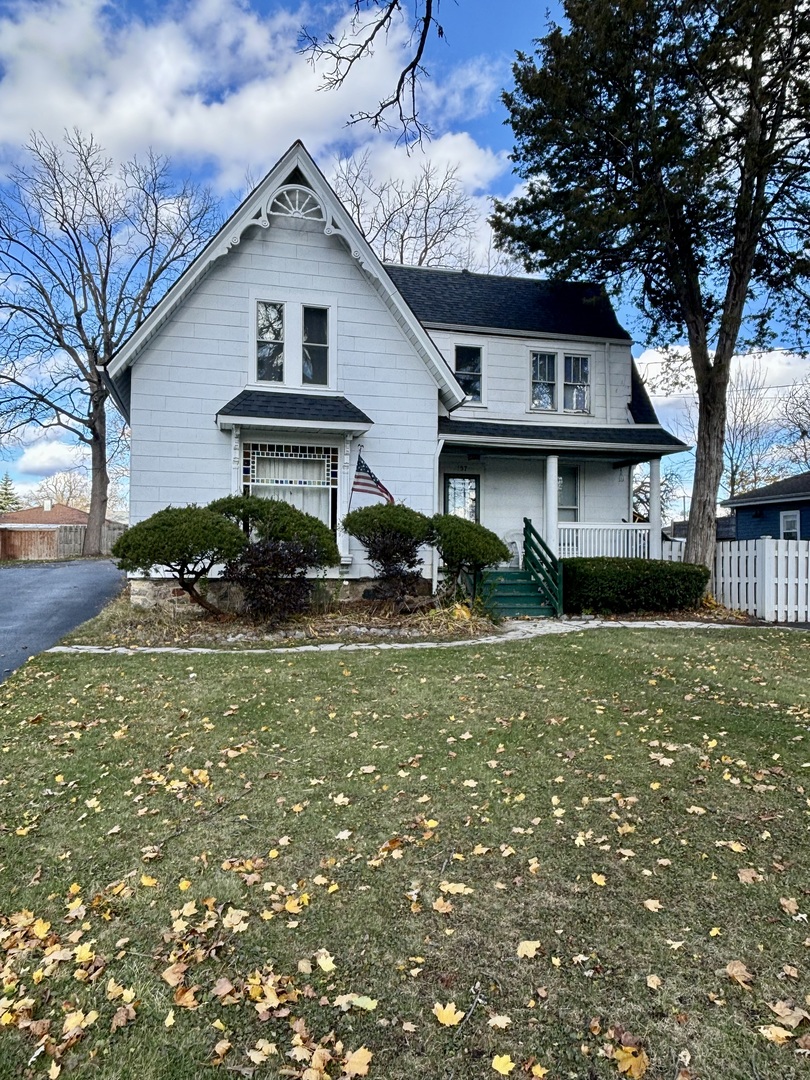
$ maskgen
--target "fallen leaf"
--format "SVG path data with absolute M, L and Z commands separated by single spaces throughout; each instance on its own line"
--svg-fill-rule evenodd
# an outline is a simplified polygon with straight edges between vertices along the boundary
M 798 911 L 798 904 L 795 898 L 788 898 L 782 897 L 780 900 L 780 905 L 785 912 L 790 915 L 795 915 Z
M 748 884 L 755 883 L 763 880 L 762 876 L 753 868 L 746 868 L 737 870 L 737 874 L 741 883 Z
M 166 1016 L 164 1020 L 164 1026 L 167 1028 L 171 1028 L 175 1023 L 175 1018 L 174 1009 L 170 1009 Z
M 504 1029 L 510 1025 L 512 1021 L 510 1017 L 506 1015 L 495 1015 L 490 1018 L 488 1022 L 488 1026 L 500 1029 Z
M 537 952 L 541 945 L 540 940 L 525 940 L 520 942 L 517 948 L 517 956 L 520 958 L 527 958 L 532 959 L 536 956 Z
M 728 963 L 725 970 L 731 979 L 745 989 L 751 989 L 751 983 L 754 977 L 741 961 L 735 960 Z
M 646 979 L 646 983 L 648 987 L 653 990 L 658 990 L 662 984 L 660 977 L 655 974 L 649 974 Z
M 508 1075 L 514 1070 L 515 1064 L 508 1053 L 507 1055 L 496 1055 L 492 1061 L 491 1066 L 494 1071 L 501 1075 Z
M 357 1050 L 350 1054 L 344 1059 L 343 1066 L 345 1074 L 350 1077 L 363 1076 L 368 1075 L 369 1065 L 373 1055 L 366 1047 L 362 1046 Z
M 647 1053 L 640 1047 L 632 1046 L 620 1046 L 615 1049 L 613 1057 L 617 1063 L 619 1072 L 636 1080 L 644 1075 L 649 1064 Z
M 759 1027 L 759 1031 L 766 1039 L 779 1045 L 784 1045 L 789 1039 L 793 1038 L 792 1033 L 786 1029 L 776 1024 L 772 1024 Z
M 140 879 L 140 884 L 145 887 L 153 887 L 157 886 L 158 882 L 155 878 L 147 874 L 143 874 Z
M 606 884 L 606 879 L 604 875 L 596 873 L 591 873 L 591 879 L 593 883 L 600 887 L 604 887 Z
M 456 1009 L 455 1002 L 450 1002 L 443 1006 L 436 1002 L 433 1007 L 432 1011 L 439 1023 L 443 1026 L 457 1026 L 463 1018 L 464 1013 Z
M 654 912 L 658 912 L 662 910 L 663 905 L 659 900 L 655 899 L 648 899 L 643 902 L 643 906 L 648 910 Z

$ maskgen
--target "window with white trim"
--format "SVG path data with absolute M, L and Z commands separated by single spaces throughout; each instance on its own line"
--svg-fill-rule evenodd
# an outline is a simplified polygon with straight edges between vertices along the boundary
M 455 367 L 456 379 L 471 402 L 482 402 L 483 351 L 481 346 L 469 345 L 455 345 Z
M 278 303 L 259 301 L 257 305 L 257 381 L 284 382 L 284 304 Z
M 786 540 L 798 540 L 800 535 L 800 514 L 798 510 L 786 511 L 780 513 L 780 538 Z
M 531 410 L 556 410 L 557 395 L 556 390 L 556 354 L 531 351 Z
M 558 469 L 558 521 L 563 522 L 575 522 L 579 520 L 579 468 L 576 466 L 560 465 Z
M 243 444 L 243 493 L 262 497 L 280 499 L 321 520 L 331 528 L 335 527 L 337 517 L 338 467 L 338 449 L 334 447 L 299 444 L 247 443 Z
M 459 517 L 472 522 L 479 522 L 479 493 L 480 479 L 478 475 L 449 475 L 444 476 L 445 500 L 445 514 Z
M 564 362 L 563 408 L 566 412 L 590 413 L 590 357 L 585 355 L 579 355 L 565 354 Z
M 290 387 L 328 387 L 334 382 L 335 330 L 335 304 L 304 303 L 272 296 L 268 298 L 255 298 L 255 379 L 258 384 L 274 383 Z
M 328 346 L 329 342 L 328 327 L 328 308 L 304 306 L 302 310 L 302 385 L 315 385 L 324 386 L 328 385 Z

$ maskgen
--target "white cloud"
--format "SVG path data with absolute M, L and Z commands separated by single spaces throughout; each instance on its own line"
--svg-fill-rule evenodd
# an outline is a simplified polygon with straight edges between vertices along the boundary
M 345 127 L 348 115 L 374 105 L 390 81 L 409 39 L 406 21 L 397 24 L 369 57 L 355 68 L 339 93 L 318 91 L 321 76 L 297 50 L 297 33 L 306 19 L 306 8 L 261 14 L 240 0 L 205 0 L 168 5 L 151 22 L 98 0 L 45 0 L 35 5 L 19 0 L 0 20 L 0 142 L 9 158 L 34 129 L 54 139 L 73 126 L 94 134 L 113 157 L 122 160 L 150 146 L 173 157 L 181 166 L 206 168 L 221 191 L 239 188 L 247 170 L 260 177 L 297 137 L 319 158 L 338 145 L 351 147 L 368 138 L 367 126 Z M 446 121 L 481 112 L 495 96 L 497 79 L 481 65 L 456 67 L 430 82 L 426 108 Z M 437 155 L 454 150 L 464 166 L 472 167 L 470 183 L 478 187 L 505 167 L 499 159 L 465 135 L 452 144 L 437 139 Z M 408 163 L 400 149 L 398 161 Z M 331 27 L 339 36 L 340 24 Z
M 14 463 L 15 471 L 20 474 L 41 477 L 46 477 L 63 470 L 72 469 L 86 461 L 88 456 L 86 448 L 52 438 L 43 438 L 27 446 L 20 457 Z

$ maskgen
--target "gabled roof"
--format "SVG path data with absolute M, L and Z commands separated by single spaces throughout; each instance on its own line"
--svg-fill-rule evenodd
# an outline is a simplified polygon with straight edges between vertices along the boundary
M 324 232 L 341 240 L 363 271 L 374 289 L 389 309 L 434 378 L 442 401 L 449 410 L 457 407 L 464 399 L 464 394 L 443 357 L 424 328 L 400 295 L 377 257 L 300 140 L 294 143 L 238 208 L 169 290 L 108 366 L 109 377 L 118 388 L 117 403 L 124 403 L 126 395 L 122 373 L 134 363 L 145 346 L 217 262 L 239 244 L 244 231 L 252 227 L 270 228 L 272 219 L 271 206 L 280 189 L 291 183 L 306 184 L 323 210 Z
M 491 332 L 499 329 L 528 335 L 585 337 L 631 342 L 630 335 L 620 326 L 605 290 L 597 284 L 490 275 L 470 272 L 386 264 L 385 269 L 419 320 L 430 327 L 466 327 Z
M 810 500 L 810 470 L 764 486 L 726 500 L 721 505 L 731 507 L 740 507 L 750 505 Z

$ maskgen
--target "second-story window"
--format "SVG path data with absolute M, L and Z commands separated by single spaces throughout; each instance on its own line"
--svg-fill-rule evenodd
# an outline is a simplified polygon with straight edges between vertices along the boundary
M 302 384 L 307 385 L 320 385 L 324 386 L 328 384 L 328 309 L 304 306 L 303 312 L 302 369 Z
M 284 382 L 284 304 L 261 301 L 257 306 L 257 381 Z
M 590 357 L 581 355 L 564 355 L 564 381 L 563 406 L 565 411 L 583 413 L 590 413 Z
M 469 399 L 474 402 L 482 402 L 482 350 L 481 346 L 455 345 L 455 371 L 457 381 Z
M 554 353 L 533 352 L 531 354 L 532 371 L 531 376 L 531 409 L 536 410 L 556 410 L 556 357 Z

